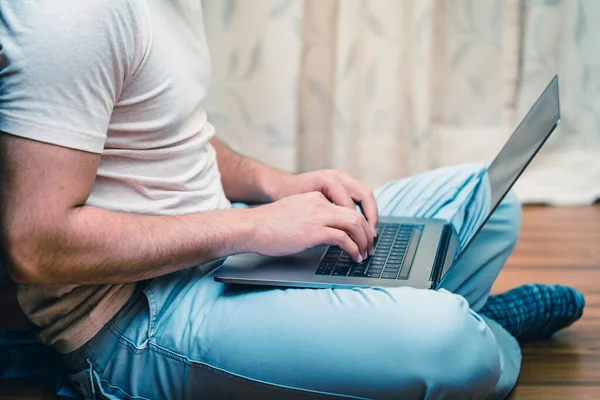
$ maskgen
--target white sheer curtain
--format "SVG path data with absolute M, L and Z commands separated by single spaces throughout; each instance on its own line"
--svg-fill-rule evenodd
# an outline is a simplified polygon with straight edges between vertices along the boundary
M 600 54 L 595 43 L 600 36 L 600 2 L 593 0 L 239 0 L 205 1 L 205 20 L 213 61 L 213 83 L 206 107 L 219 136 L 237 150 L 281 168 L 298 171 L 327 167 L 340 167 L 374 186 L 393 178 L 444 165 L 473 161 L 490 161 L 553 74 L 560 74 L 563 123 L 518 185 L 517 192 L 522 200 L 558 204 L 586 204 L 600 197 L 600 74 Z

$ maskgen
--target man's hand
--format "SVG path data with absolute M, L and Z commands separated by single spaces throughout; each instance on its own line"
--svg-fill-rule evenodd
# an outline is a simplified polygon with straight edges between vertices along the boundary
M 348 253 L 355 261 L 360 262 L 372 253 L 374 237 L 373 231 L 362 214 L 353 207 L 343 207 L 333 204 L 320 192 L 311 192 L 302 194 L 289 196 L 270 204 L 248 210 L 254 233 L 248 245 L 251 251 L 270 256 L 277 256 L 293 254 L 323 244 L 338 246 Z M 343 197 L 338 192 L 336 196 Z
M 215 138 L 210 141 L 216 151 L 224 189 L 229 200 L 256 204 L 273 203 L 250 212 L 260 218 L 252 218 L 252 224 L 257 233 L 253 235 L 248 251 L 269 255 L 278 255 L 291 254 L 321 244 L 338 245 L 348 252 L 356 260 L 366 257 L 372 248 L 378 221 L 377 206 L 371 189 L 342 171 L 336 170 L 322 170 L 296 175 L 272 168 L 234 152 Z M 358 204 L 365 215 L 355 210 Z
M 297 194 L 313 192 L 319 192 L 336 205 L 355 210 L 357 203 L 361 207 L 370 227 L 372 236 L 376 236 L 378 217 L 377 205 L 372 190 L 363 183 L 359 182 L 343 171 L 337 170 L 319 170 L 317 171 L 294 175 L 288 174 L 282 174 L 273 184 L 272 196 L 273 200 L 277 200 Z

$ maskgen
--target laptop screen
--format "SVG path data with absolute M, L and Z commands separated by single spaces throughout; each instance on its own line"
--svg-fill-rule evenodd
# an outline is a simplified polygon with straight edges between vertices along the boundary
M 554 76 L 551 81 L 523 119 L 507 142 L 483 175 L 481 184 L 486 185 L 489 192 L 486 196 L 490 203 L 490 211 L 467 244 L 456 258 L 454 264 L 456 264 L 458 260 L 465 252 L 503 199 L 557 126 L 560 120 L 560 112 L 558 82 L 558 77 Z

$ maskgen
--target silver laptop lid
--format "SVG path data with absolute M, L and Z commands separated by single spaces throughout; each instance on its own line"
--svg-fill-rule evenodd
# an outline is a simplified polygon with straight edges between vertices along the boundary
M 463 249 L 455 258 L 455 265 L 471 244 L 500 203 L 552 133 L 560 121 L 560 113 L 558 76 L 554 76 L 541 95 L 533 105 L 502 149 L 488 168 L 482 179 L 482 184 L 489 184 L 490 211 Z

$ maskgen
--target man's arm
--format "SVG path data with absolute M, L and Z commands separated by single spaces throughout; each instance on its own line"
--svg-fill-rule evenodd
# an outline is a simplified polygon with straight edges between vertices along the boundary
M 244 250 L 252 229 L 238 210 L 218 211 L 171 217 L 149 216 L 114 212 L 84 205 L 93 187 L 100 155 L 42 143 L 5 134 L 0 134 L 2 195 L 1 200 L 1 234 L 8 257 L 7 270 L 14 280 L 45 283 L 112 283 L 136 281 L 157 276 Z
M 248 203 L 264 203 L 278 200 L 293 195 L 315 191 L 323 193 L 328 199 L 339 206 L 354 210 L 359 203 L 371 227 L 372 235 L 375 236 L 378 219 L 377 205 L 371 189 L 342 171 L 338 170 L 319 170 L 301 174 L 293 174 L 272 168 L 236 153 L 214 137 L 211 142 L 217 153 L 217 159 L 226 195 L 231 201 L 240 201 Z
M 243 156 L 235 152 L 216 138 L 212 138 L 211 143 L 215 149 L 217 156 L 217 161 L 225 193 L 228 199 L 232 201 L 238 201 L 250 204 L 258 204 L 271 202 L 278 199 L 276 187 L 277 183 L 288 179 L 293 176 L 290 173 L 272 168 L 255 160 Z
M 0 241 L 7 273 L 17 282 L 85 284 L 130 282 L 155 277 L 225 256 L 242 252 L 255 252 L 267 255 L 291 254 L 320 244 L 339 245 L 359 261 L 369 246 L 368 227 L 363 217 L 357 212 L 333 205 L 317 192 L 296 196 L 258 208 L 211 211 L 178 216 L 150 216 L 115 212 L 85 205 L 95 180 L 100 155 L 79 151 L 0 133 Z

